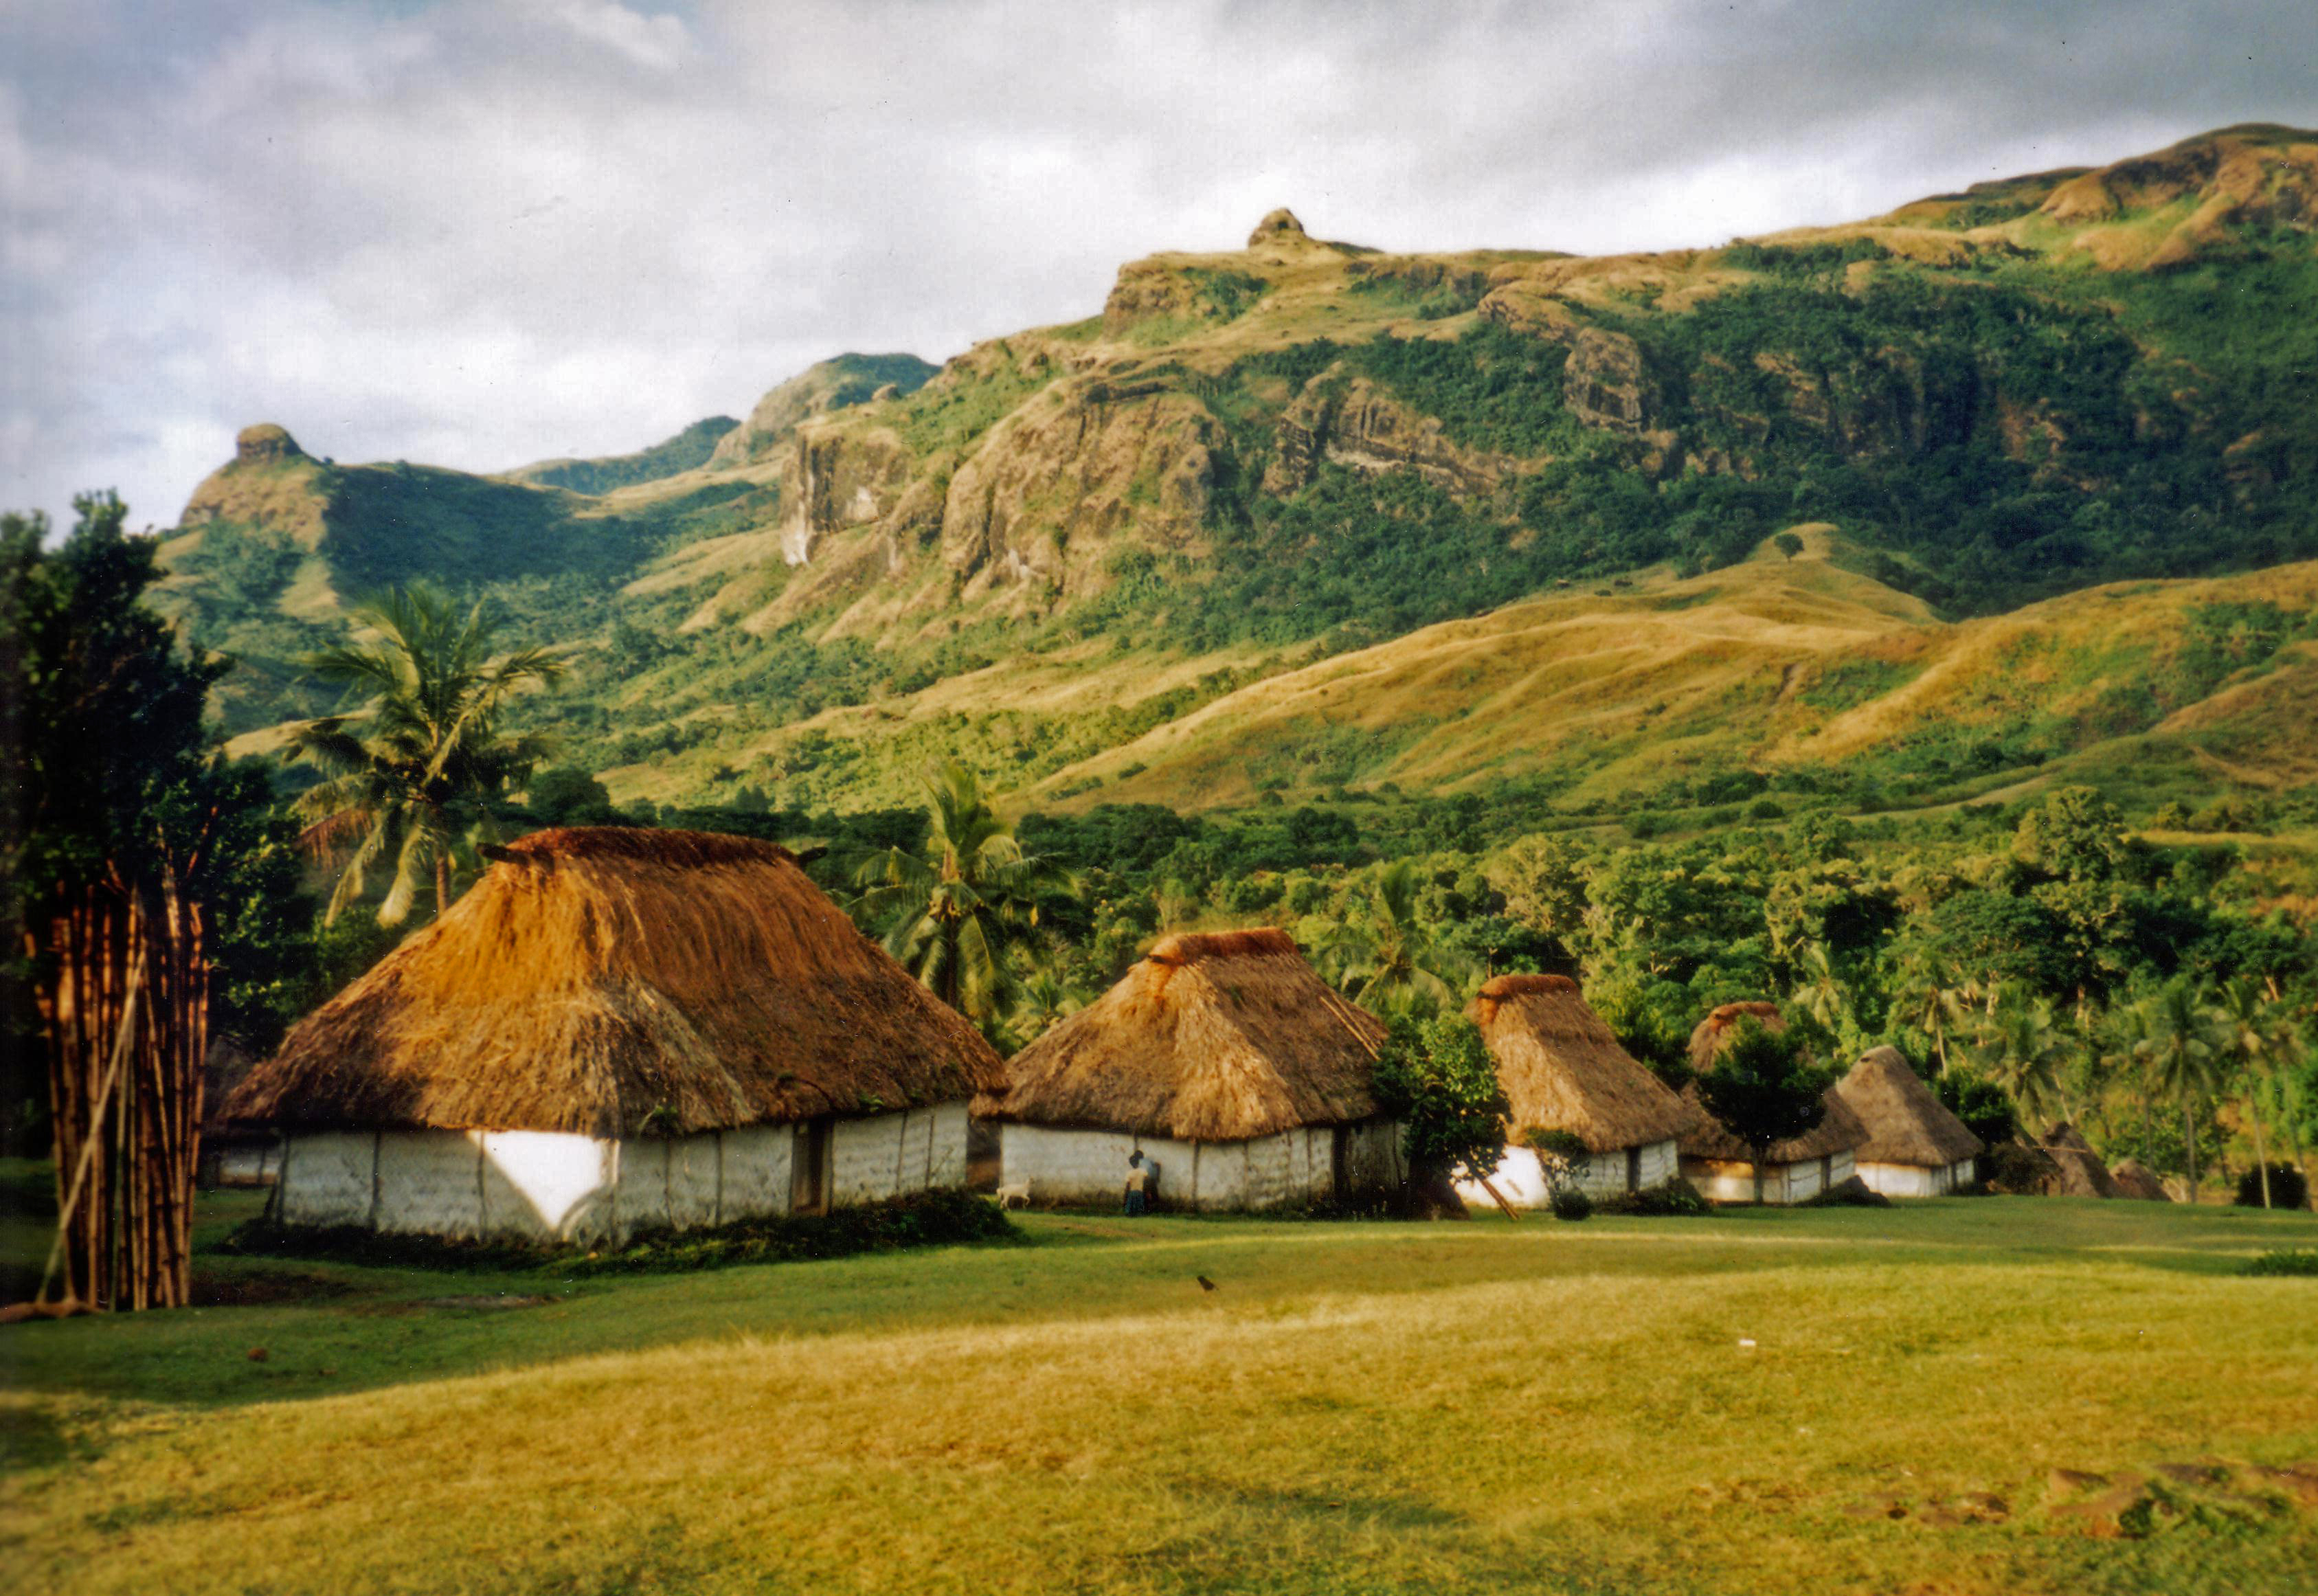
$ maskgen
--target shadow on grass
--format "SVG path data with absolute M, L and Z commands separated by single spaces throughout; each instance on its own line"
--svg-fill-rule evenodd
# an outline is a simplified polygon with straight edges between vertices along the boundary
M 670 1274 L 588 1278 L 542 1271 L 461 1272 L 202 1254 L 198 1270 L 207 1301 L 245 1305 L 0 1327 L 0 1349 L 16 1392 L 213 1407 L 302 1400 L 739 1335 L 777 1338 L 986 1328 L 1198 1312 L 1285 1311 L 1332 1296 L 1400 1295 L 1554 1278 L 1692 1279 L 1810 1268 L 1879 1273 L 1918 1268 L 2151 1269 L 2229 1278 L 2255 1252 L 2318 1240 L 2318 1217 L 2061 1199 L 1945 1199 L 1884 1209 L 1728 1210 L 1705 1219 L 1645 1218 L 1325 1224 L 1213 1217 L 1124 1218 L 1102 1213 L 1021 1215 L 1029 1245 L 964 1246 Z M 548 1298 L 530 1312 L 495 1312 L 500 1297 Z M 236 1193 L 220 1212 L 239 1216 L 250 1205 Z M 201 1234 L 212 1240 L 231 1227 L 205 1218 Z

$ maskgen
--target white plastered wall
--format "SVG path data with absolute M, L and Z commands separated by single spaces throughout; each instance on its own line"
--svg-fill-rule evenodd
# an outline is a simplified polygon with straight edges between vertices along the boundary
M 1807 1201 L 1823 1190 L 1844 1182 L 1856 1171 L 1853 1151 L 1846 1150 L 1823 1160 L 1765 1165 L 1762 1200 L 1765 1205 L 1791 1205 Z M 1682 1173 L 1709 1199 L 1720 1202 L 1750 1203 L 1756 1199 L 1752 1166 L 1747 1162 L 1697 1159 L 1681 1160 Z
M 1923 1197 L 1946 1195 L 1972 1182 L 1974 1161 L 1969 1160 L 1936 1167 L 1862 1161 L 1856 1164 L 1856 1173 L 1872 1190 L 1890 1197 Z
M 1489 1183 L 1507 1204 L 1517 1208 L 1541 1208 L 1549 1206 L 1550 1194 L 1538 1155 L 1527 1147 L 1507 1146 Z M 1571 1172 L 1572 1183 L 1597 1201 L 1624 1194 L 1630 1189 L 1627 1150 L 1616 1149 L 1591 1155 L 1577 1162 Z M 1676 1142 L 1669 1139 L 1642 1147 L 1632 1190 L 1661 1186 L 1680 1172 Z M 1458 1195 L 1469 1205 L 1494 1207 L 1494 1201 L 1479 1181 L 1467 1180 L 1457 1183 Z
M 1122 1200 L 1130 1154 L 1138 1150 L 1160 1166 L 1155 1193 L 1160 1206 L 1206 1211 L 1253 1210 L 1328 1200 L 1335 1191 L 1335 1128 L 1300 1126 L 1277 1135 L 1244 1141 L 1199 1143 L 1101 1130 L 1007 1123 L 1001 1127 L 1002 1185 L 1029 1181 L 1034 1202 L 1117 1204 Z M 1373 1120 L 1345 1128 L 1344 1170 L 1348 1194 L 1388 1190 L 1404 1181 L 1397 1124 Z
M 642 1230 L 697 1228 L 788 1213 L 797 1127 L 782 1124 L 669 1138 L 605 1140 L 565 1133 L 438 1130 L 301 1135 L 288 1140 L 283 1157 L 278 1210 L 285 1223 L 305 1225 L 358 1225 L 384 1231 L 463 1238 L 498 1234 L 534 1240 L 623 1240 Z M 831 1139 L 836 1203 L 845 1205 L 963 1185 L 966 1168 L 966 1107 L 958 1102 L 836 1124 Z

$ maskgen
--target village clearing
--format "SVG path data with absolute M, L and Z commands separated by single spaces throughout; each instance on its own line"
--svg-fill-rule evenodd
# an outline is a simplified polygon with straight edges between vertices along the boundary
M 2254 1253 L 2318 1246 L 2318 1217 L 2138 1203 L 1985 1197 L 1843 1209 L 1726 1211 L 1712 1217 L 1415 1224 L 1028 1214 L 1023 1243 L 581 1282 L 205 1257 L 206 1292 L 272 1303 L 0 1327 L 7 1472 L 0 1548 L 18 1590 L 72 1592 L 2309 1592 L 2318 1548 L 2318 1279 L 2241 1276 Z M 206 1200 L 208 1242 L 256 1203 L 231 1193 Z

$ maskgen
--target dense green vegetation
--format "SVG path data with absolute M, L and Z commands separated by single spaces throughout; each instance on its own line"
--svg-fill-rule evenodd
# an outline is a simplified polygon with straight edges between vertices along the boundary
M 600 495 L 625 486 L 676 475 L 705 465 L 720 440 L 741 424 L 730 417 L 717 416 L 698 420 L 662 443 L 633 453 L 606 458 L 563 460 L 526 469 L 522 474 L 527 480 L 586 495 Z

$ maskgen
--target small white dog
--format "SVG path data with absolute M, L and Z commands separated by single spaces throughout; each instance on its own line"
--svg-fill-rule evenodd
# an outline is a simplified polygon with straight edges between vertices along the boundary
M 1002 1208 L 1028 1207 L 1031 1190 L 1031 1181 L 1027 1179 L 1020 1181 L 998 1187 L 995 1194 Z

